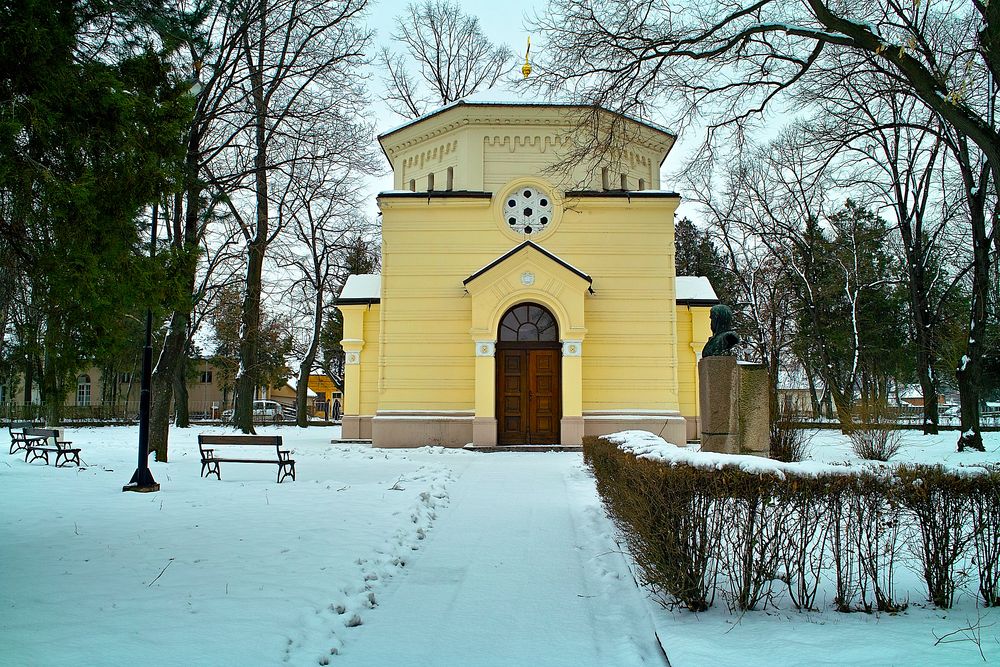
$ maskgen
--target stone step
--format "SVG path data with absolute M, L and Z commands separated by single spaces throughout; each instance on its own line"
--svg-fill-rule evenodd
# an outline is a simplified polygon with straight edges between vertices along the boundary
M 537 445 L 477 446 L 470 444 L 464 447 L 466 450 L 486 453 L 507 452 L 583 452 L 582 446 L 567 446 L 555 444 L 547 445 Z

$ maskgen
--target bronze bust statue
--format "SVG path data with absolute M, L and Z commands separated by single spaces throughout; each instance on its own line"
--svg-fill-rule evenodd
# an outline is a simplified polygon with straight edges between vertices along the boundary
M 702 357 L 721 356 L 732 356 L 733 348 L 740 343 L 740 337 L 733 329 L 732 323 L 733 315 L 732 310 L 726 305 L 719 304 L 712 307 L 710 313 L 712 336 L 705 345 L 702 352 Z

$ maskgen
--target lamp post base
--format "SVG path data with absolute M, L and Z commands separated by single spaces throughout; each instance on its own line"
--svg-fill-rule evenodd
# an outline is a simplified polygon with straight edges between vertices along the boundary
M 155 482 L 149 469 L 147 468 L 138 468 L 134 473 L 129 483 L 122 488 L 123 492 L 136 492 L 145 493 L 160 491 L 160 484 Z
M 123 492 L 134 492 L 145 493 L 156 492 L 160 490 L 160 483 L 154 483 L 147 486 L 142 486 L 134 484 L 125 485 L 122 489 Z

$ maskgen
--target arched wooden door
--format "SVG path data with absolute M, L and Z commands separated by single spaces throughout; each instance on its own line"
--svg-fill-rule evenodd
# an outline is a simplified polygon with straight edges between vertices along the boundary
M 556 320 L 548 310 L 538 304 L 524 303 L 510 308 L 501 320 L 497 339 L 496 358 L 498 441 L 499 445 L 556 444 L 560 442 L 559 426 L 561 417 L 561 351 Z

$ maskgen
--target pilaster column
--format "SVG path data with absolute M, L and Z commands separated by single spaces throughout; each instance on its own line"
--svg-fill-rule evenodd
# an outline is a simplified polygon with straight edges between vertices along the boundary
M 344 339 L 340 342 L 345 354 L 343 398 L 342 439 L 357 439 L 361 438 L 360 413 L 360 400 L 361 352 L 364 346 L 364 322 L 366 306 L 352 305 L 338 306 L 342 314 Z
M 473 424 L 473 444 L 477 446 L 495 446 L 497 442 L 497 422 L 495 412 L 495 341 L 491 339 L 474 340 L 475 350 L 475 414 Z
M 582 340 L 564 340 L 562 346 L 562 365 L 561 372 L 562 394 L 562 417 L 560 425 L 561 444 L 575 446 L 581 445 L 584 431 L 584 423 L 582 413 Z
M 707 341 L 694 341 L 689 344 L 695 356 L 695 371 L 694 375 L 695 395 L 695 417 L 700 416 L 700 394 L 701 388 L 699 364 L 702 358 L 702 351 Z

